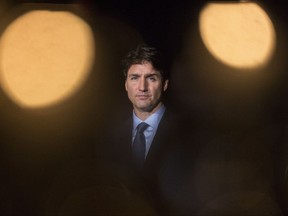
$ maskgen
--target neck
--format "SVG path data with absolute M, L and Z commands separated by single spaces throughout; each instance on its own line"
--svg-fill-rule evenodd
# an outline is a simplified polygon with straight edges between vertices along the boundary
M 154 113 L 161 107 L 162 103 L 160 102 L 157 106 L 150 111 L 146 111 L 138 110 L 134 108 L 134 111 L 137 117 L 143 121 L 144 121 L 150 116 Z

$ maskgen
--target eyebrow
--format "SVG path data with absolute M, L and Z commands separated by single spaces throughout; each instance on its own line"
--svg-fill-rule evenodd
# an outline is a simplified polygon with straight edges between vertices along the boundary
M 149 74 L 145 74 L 145 77 L 157 76 L 161 76 L 161 74 L 156 72 L 153 72 Z M 142 76 L 136 72 L 137 73 L 132 73 L 128 75 L 128 77 L 135 76 Z
M 155 76 L 162 76 L 158 73 L 149 73 L 151 74 L 147 74 L 146 77 Z
M 136 73 L 132 73 L 128 75 L 128 77 L 135 76 L 139 76 L 141 75 Z

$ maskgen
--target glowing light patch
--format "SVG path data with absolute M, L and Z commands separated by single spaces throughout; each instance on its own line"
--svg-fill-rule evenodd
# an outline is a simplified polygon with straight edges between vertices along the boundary
M 205 45 L 214 57 L 223 63 L 233 67 L 242 68 L 253 68 L 261 66 L 268 62 L 272 55 L 276 44 L 275 31 L 272 23 L 265 11 L 258 5 L 254 3 L 243 2 L 241 3 L 209 3 L 202 11 L 199 18 L 200 34 Z
M 88 24 L 79 17 L 70 12 L 58 11 L 35 10 L 22 15 L 9 25 L 3 34 L 0 43 L 0 82 L 3 89 L 12 100 L 22 107 L 34 107 L 39 108 L 55 104 L 72 95 L 83 83 L 86 79 L 92 67 L 95 54 L 94 39 L 92 31 Z

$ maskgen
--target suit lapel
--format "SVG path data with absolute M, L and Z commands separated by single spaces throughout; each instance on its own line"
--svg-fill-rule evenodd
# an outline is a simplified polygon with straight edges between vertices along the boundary
M 146 158 L 144 166 L 144 170 L 148 170 L 150 172 L 153 170 L 157 170 L 162 160 L 163 155 L 165 155 L 166 150 L 168 146 L 166 141 L 168 125 L 168 120 L 169 114 L 166 110 L 162 118 L 159 123 L 156 133 L 153 140 L 148 154 Z

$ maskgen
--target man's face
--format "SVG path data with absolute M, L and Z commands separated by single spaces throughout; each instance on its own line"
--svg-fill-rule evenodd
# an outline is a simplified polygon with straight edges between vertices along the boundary
M 129 98 L 133 105 L 135 112 L 152 112 L 156 110 L 160 107 L 161 102 L 161 98 L 162 92 L 167 90 L 168 84 L 168 80 L 163 81 L 160 72 L 154 69 L 151 63 L 146 63 L 142 64 L 138 64 L 132 65 L 129 69 L 127 73 L 127 78 L 125 83 L 125 87 Z

